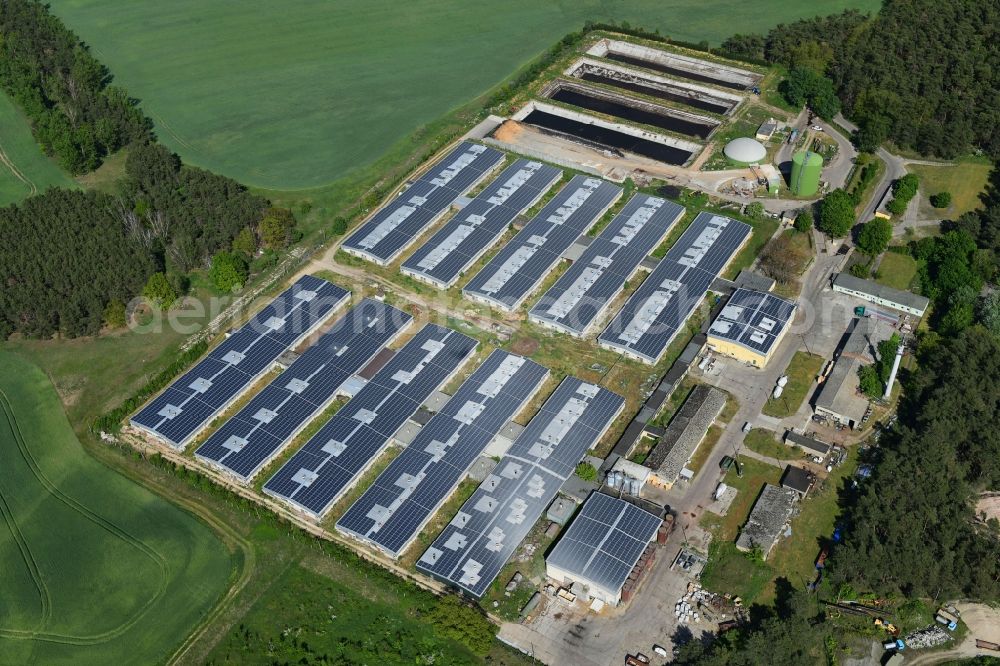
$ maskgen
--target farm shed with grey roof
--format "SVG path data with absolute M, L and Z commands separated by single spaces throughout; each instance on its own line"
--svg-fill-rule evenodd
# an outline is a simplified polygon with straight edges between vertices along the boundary
M 769 484 L 766 484 L 755 504 L 746 523 L 743 527 L 736 542 L 737 548 L 742 551 L 749 551 L 759 547 L 765 560 L 789 521 L 798 495 L 796 491 Z
M 717 389 L 704 385 L 697 385 L 669 424 L 663 437 L 645 461 L 646 466 L 651 468 L 664 483 L 671 484 L 676 480 L 706 434 L 709 427 L 718 416 L 726 402 L 726 395 Z

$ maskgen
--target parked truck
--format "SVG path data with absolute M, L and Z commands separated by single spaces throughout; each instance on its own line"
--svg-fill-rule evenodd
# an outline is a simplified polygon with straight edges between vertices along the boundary
M 939 623 L 947 627 L 948 631 L 954 631 L 957 629 L 958 621 L 958 617 L 943 608 L 939 608 L 935 615 L 935 620 Z
M 902 652 L 905 648 L 905 642 L 901 639 L 893 639 L 895 640 L 890 640 L 883 643 L 883 648 L 888 651 L 893 650 L 897 652 Z

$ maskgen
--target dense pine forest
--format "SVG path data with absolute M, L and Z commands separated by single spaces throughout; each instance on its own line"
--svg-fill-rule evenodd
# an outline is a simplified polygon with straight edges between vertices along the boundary
M 880 12 L 872 18 L 854 11 L 777 26 L 766 35 L 736 35 L 724 42 L 721 50 L 741 57 L 758 58 L 789 68 L 791 80 L 808 79 L 821 91 L 825 83 L 835 90 L 845 115 L 855 121 L 860 129 L 856 140 L 860 148 L 871 151 L 886 140 L 924 154 L 949 158 L 968 152 L 973 145 L 991 156 L 1000 155 L 1000 50 L 996 47 L 1000 31 L 1000 4 L 994 1 L 962 0 L 941 3 L 928 0 L 886 0 Z
M 0 212 L 0 340 L 16 331 L 31 337 L 95 335 L 108 320 L 123 324 L 124 304 L 141 293 L 151 276 L 159 276 L 153 291 L 167 302 L 184 293 L 187 272 L 208 266 L 213 254 L 228 252 L 239 235 L 240 264 L 245 267 L 260 245 L 275 248 L 295 239 L 293 232 L 278 241 L 267 237 L 267 220 L 279 219 L 279 231 L 295 225 L 289 214 L 276 216 L 264 198 L 252 194 L 234 180 L 182 164 L 179 158 L 154 140 L 151 123 L 124 90 L 110 85 L 110 74 L 44 5 L 30 0 L 5 0 L 0 6 L 0 85 L 26 111 L 39 144 L 73 174 L 85 173 L 99 166 L 106 156 L 123 148 L 128 151 L 124 177 L 114 193 L 50 190 Z

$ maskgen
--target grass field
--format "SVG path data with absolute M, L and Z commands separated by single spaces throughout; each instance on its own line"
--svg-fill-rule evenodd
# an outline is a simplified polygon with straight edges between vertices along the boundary
M 51 186 L 74 187 L 75 183 L 54 161 L 44 155 L 32 135 L 28 121 L 7 94 L 0 90 L 0 207 L 17 202 L 30 195 L 41 192 Z
M 911 256 L 892 252 L 885 252 L 876 272 L 875 279 L 878 283 L 901 290 L 909 289 L 918 271 L 918 264 Z
M 655 0 L 601 1 L 555 3 L 514 0 L 500 5 L 447 0 L 401 3 L 384 0 L 307 1 L 292 4 L 260 1 L 206 3 L 188 0 L 165 3 L 137 3 L 126 0 L 55 0 L 53 10 L 94 49 L 97 56 L 154 118 L 160 138 L 189 161 L 264 188 L 289 190 L 324 185 L 371 161 L 420 127 L 486 92 L 571 30 L 579 29 L 587 19 L 624 21 L 684 40 L 718 42 L 734 32 L 763 31 L 777 23 L 854 7 L 876 11 L 877 0 L 821 0 L 803 5 L 782 2 L 742 3 L 731 0 L 676 0 L 668 5 Z
M 788 460 L 800 458 L 802 453 L 797 449 L 783 444 L 777 440 L 774 432 L 763 428 L 755 428 L 745 435 L 743 443 L 746 447 L 762 455 L 781 460 Z
M 850 448 L 847 460 L 814 487 L 808 496 L 799 503 L 799 515 L 792 520 L 792 535 L 777 542 L 769 558 L 769 563 L 779 574 L 789 579 L 794 585 L 803 587 L 815 577 L 814 565 L 822 546 L 829 545 L 840 510 L 839 497 L 857 466 L 856 448 Z
M 153 663 L 163 661 L 229 586 L 234 562 L 224 546 L 203 523 L 85 455 L 63 413 L 58 397 L 43 372 L 19 355 L 0 351 L 0 544 L 0 663 Z
M 807 396 L 807 392 L 823 367 L 824 358 L 802 351 L 797 351 L 793 357 L 785 373 L 789 379 L 783 391 L 782 396 L 776 399 L 769 398 L 762 410 L 766 415 L 782 418 L 795 414 Z
M 920 181 L 921 199 L 921 213 L 937 218 L 955 219 L 962 214 L 981 207 L 979 196 L 985 189 L 992 166 L 988 159 L 980 158 L 963 158 L 955 161 L 953 165 L 939 166 L 916 164 L 908 165 L 907 170 L 918 175 Z M 947 209 L 934 209 L 926 200 L 929 196 L 945 191 L 952 193 L 952 203 Z
M 701 525 L 712 532 L 713 538 L 709 554 L 709 561 L 702 573 L 701 582 L 707 589 L 722 593 L 730 593 L 741 596 L 748 603 L 758 599 L 773 576 L 773 570 L 768 564 L 756 561 L 736 549 L 734 542 L 737 537 L 765 483 L 777 484 L 782 470 L 769 464 L 741 455 L 742 476 L 738 476 L 734 468 L 729 470 L 724 478 L 726 484 L 737 489 L 737 494 L 724 517 L 707 512 L 701 518 Z
M 359 588 L 344 581 L 333 580 L 300 565 L 290 567 L 241 621 L 239 630 L 231 632 L 209 657 L 209 663 L 232 664 L 315 663 L 430 663 L 433 654 L 444 663 L 476 663 L 476 656 L 459 643 L 435 638 L 433 626 L 420 620 L 420 609 L 414 603 L 385 594 L 386 590 L 377 586 Z
M 774 597 L 774 579 L 785 577 L 796 587 L 802 589 L 815 578 L 814 564 L 822 546 L 828 544 L 840 512 L 839 496 L 857 465 L 856 451 L 851 449 L 847 461 L 815 486 L 809 495 L 798 503 L 798 514 L 791 520 L 791 535 L 779 539 L 765 562 L 760 562 L 737 550 L 733 542 L 737 537 L 765 483 L 778 484 L 782 471 L 777 467 L 742 456 L 743 476 L 739 478 L 733 469 L 726 473 L 725 483 L 739 490 L 726 516 L 721 517 L 711 513 L 705 513 L 700 523 L 713 534 L 709 563 L 702 574 L 702 582 L 709 590 L 738 594 L 749 602 L 769 603 Z

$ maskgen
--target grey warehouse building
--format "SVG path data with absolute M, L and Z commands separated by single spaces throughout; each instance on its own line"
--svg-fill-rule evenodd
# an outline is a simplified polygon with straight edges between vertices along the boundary
M 580 511 L 546 559 L 546 572 L 549 577 L 568 587 L 578 583 L 584 587 L 591 599 L 598 599 L 607 604 L 616 605 L 620 603 L 622 590 L 629 576 L 647 548 L 654 542 L 662 521 L 659 517 L 625 500 L 594 492 L 587 499 Z
M 713 213 L 704 212 L 699 214 L 598 338 L 600 346 L 650 364 L 658 362 L 670 343 L 705 296 L 713 283 L 752 235 L 750 225 Z
M 529 318 L 542 325 L 580 338 L 599 319 L 607 307 L 639 269 L 643 261 L 664 239 L 677 222 L 683 217 L 685 209 L 681 206 L 658 197 L 637 193 L 591 243 L 530 311 Z

